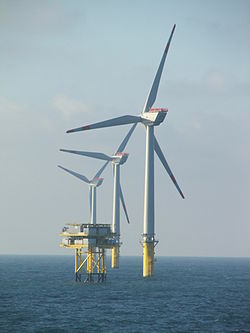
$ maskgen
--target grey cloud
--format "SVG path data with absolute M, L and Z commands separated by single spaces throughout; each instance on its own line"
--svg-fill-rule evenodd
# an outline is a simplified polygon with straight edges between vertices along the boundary
M 50 33 L 58 35 L 64 35 L 67 30 L 75 26 L 80 20 L 83 21 L 84 17 L 84 6 L 64 6 L 62 1 L 35 1 L 26 0 L 22 1 L 1 1 L 0 8 L 1 34 L 8 32 L 8 34 L 19 34 L 28 33 L 29 35 L 34 34 L 42 34 L 50 32 Z

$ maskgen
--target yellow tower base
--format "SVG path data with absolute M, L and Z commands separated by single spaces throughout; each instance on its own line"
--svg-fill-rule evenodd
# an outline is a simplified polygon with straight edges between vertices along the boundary
M 143 277 L 148 277 L 153 276 L 154 272 L 154 242 L 143 242 Z
M 112 250 L 112 262 L 111 266 L 114 270 L 114 268 L 119 268 L 119 261 L 120 251 L 120 247 L 121 246 L 117 245 L 113 247 Z

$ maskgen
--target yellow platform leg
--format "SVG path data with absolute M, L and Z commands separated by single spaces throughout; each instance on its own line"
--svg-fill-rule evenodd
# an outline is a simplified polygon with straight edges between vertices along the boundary
M 148 277 L 153 276 L 154 272 L 154 242 L 143 242 L 143 277 Z
M 119 263 L 120 251 L 120 247 L 121 246 L 117 245 L 113 247 L 112 250 L 112 263 L 111 267 L 114 268 L 119 268 Z
M 106 261 L 105 250 L 106 249 L 102 248 L 102 266 L 101 270 L 103 274 L 104 272 L 104 280 L 106 277 Z
M 88 246 L 87 261 L 87 273 L 89 273 L 89 274 L 93 273 L 93 251 L 92 246 Z
M 79 272 L 78 271 L 78 250 L 76 247 L 75 252 L 75 273 Z
M 81 281 L 81 256 L 82 254 L 81 249 L 76 248 L 75 251 L 75 281 Z

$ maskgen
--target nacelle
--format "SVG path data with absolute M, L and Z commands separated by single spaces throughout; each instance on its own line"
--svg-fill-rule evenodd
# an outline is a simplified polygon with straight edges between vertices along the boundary
M 142 122 L 147 125 L 158 126 L 165 118 L 168 111 L 168 109 L 166 108 L 152 108 L 147 112 L 142 113 L 141 118 L 142 118 Z
M 91 183 L 91 185 L 93 185 L 97 187 L 101 185 L 103 182 L 104 178 L 95 178 Z
M 124 164 L 127 160 L 129 154 L 122 152 L 117 152 L 113 157 L 113 158 L 112 162 L 115 163 L 120 164 Z
M 99 178 L 97 182 L 97 187 L 101 185 L 103 182 L 104 178 Z

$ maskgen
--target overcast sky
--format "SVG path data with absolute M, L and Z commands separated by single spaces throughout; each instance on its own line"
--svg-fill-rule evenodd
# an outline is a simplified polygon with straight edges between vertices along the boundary
M 155 156 L 155 205 L 156 237 L 159 241 L 155 255 L 208 256 L 250 256 L 250 205 L 249 201 L 250 171 L 250 1 L 197 1 L 114 1 L 28 1 L 0 0 L 0 169 L 0 253 L 37 254 L 66 254 L 72 251 L 59 248 L 61 228 L 68 222 L 89 222 L 88 185 L 57 168 L 58 163 L 91 178 L 104 162 L 59 152 L 59 148 L 101 151 L 108 154 L 113 154 L 131 126 L 68 134 L 64 133 L 68 129 L 126 114 L 136 115 L 141 112 L 173 24 L 177 25 L 163 74 L 155 107 L 168 107 L 169 111 L 164 123 L 155 129 L 156 136 L 186 198 L 182 200 L 159 161 Z M 139 124 L 126 149 L 130 155 L 127 162 L 121 169 L 121 180 L 131 224 L 127 225 L 121 210 L 122 255 L 142 255 L 142 249 L 139 243 L 143 229 L 143 210 L 145 129 Z M 112 223 L 112 171 L 110 165 L 103 174 L 104 182 L 98 190 L 98 207 L 97 218 L 100 223 Z

